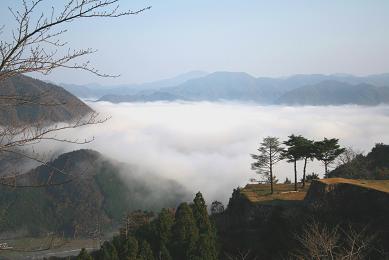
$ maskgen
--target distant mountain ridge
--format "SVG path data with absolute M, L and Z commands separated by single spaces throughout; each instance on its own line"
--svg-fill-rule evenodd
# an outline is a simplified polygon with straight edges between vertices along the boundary
M 108 86 L 104 86 L 97 84 L 93 84 L 82 85 L 61 83 L 60 85 L 68 91 L 77 96 L 81 98 L 100 98 L 106 95 L 110 96 L 115 95 L 121 96 L 138 94 L 137 93 L 149 90 L 154 90 L 178 85 L 192 79 L 202 77 L 208 74 L 202 71 L 192 71 L 187 73 L 182 74 L 175 77 L 151 82 L 139 84 L 127 84 Z
M 378 87 L 368 84 L 362 83 L 354 85 L 347 83 L 336 81 L 324 81 L 314 85 L 309 85 L 292 90 L 286 93 L 279 98 L 275 103 L 290 105 L 343 105 L 347 104 L 366 105 L 372 106 L 370 105 L 389 104 L 389 87 Z
M 389 103 L 389 95 L 387 89 L 389 89 L 389 74 L 374 75 L 363 77 L 342 74 L 326 75 L 317 74 L 307 75 L 296 75 L 285 78 L 270 78 L 262 77 L 256 78 L 244 72 L 216 72 L 204 76 L 188 80 L 176 86 L 162 88 L 154 90 L 144 90 L 134 94 L 118 95 L 107 95 L 102 97 L 97 101 L 106 101 L 114 103 L 127 102 L 143 102 L 184 100 L 191 101 L 240 101 L 245 102 L 249 101 L 264 104 L 313 105 L 337 105 L 350 104 L 373 105 L 384 103 Z
M 76 97 L 61 87 L 48 83 L 23 75 L 18 75 L 0 82 L 0 96 L 5 97 L 16 97 L 12 100 L 2 101 L 4 105 L 0 106 L 0 125 L 17 125 L 41 122 L 53 123 L 69 121 L 73 119 L 81 117 L 93 112 L 92 109 Z

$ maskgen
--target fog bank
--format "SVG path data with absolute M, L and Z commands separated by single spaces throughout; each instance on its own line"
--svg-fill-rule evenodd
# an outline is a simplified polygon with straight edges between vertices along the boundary
M 83 148 L 91 148 L 119 161 L 130 163 L 145 172 L 151 172 L 177 181 L 193 192 L 202 191 L 209 202 L 216 199 L 227 202 L 233 188 L 245 185 L 249 179 L 257 177 L 250 167 L 252 160 L 248 154 L 256 152 L 256 148 L 263 137 L 276 136 L 283 140 L 292 133 L 318 140 L 324 137 L 339 138 L 341 145 L 368 152 L 376 142 L 389 143 L 389 106 L 367 107 L 354 106 L 328 107 L 304 107 L 260 106 L 251 104 L 198 102 L 148 103 L 131 103 L 115 104 L 100 102 L 87 104 L 103 115 L 108 115 L 112 117 L 106 124 L 65 132 L 71 136 L 84 138 L 95 136 L 96 140 L 89 145 L 77 146 L 67 144 L 51 147 L 52 151 L 64 151 Z M 275 174 L 282 182 L 287 175 L 291 180 L 293 174 L 293 166 L 282 162 L 277 168 Z M 307 168 L 308 173 L 314 171 L 322 176 L 323 170 L 319 163 L 311 163 Z M 301 176 L 301 164 L 298 172 Z

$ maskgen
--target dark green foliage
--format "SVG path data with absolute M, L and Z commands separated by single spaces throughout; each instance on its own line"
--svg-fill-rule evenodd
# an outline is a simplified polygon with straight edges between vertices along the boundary
M 316 200 L 323 203 L 324 207 L 319 209 L 316 202 L 312 208 L 302 201 L 286 201 L 282 203 L 275 201 L 268 203 L 252 203 L 236 189 L 233 194 L 227 209 L 223 214 L 215 216 L 216 225 L 218 230 L 223 254 L 221 259 L 338 259 L 345 259 L 349 257 L 323 258 L 317 255 L 304 258 L 295 258 L 297 249 L 301 252 L 307 252 L 307 247 L 318 245 L 315 249 L 328 247 L 328 242 L 333 243 L 323 238 L 327 237 L 325 233 L 317 233 L 310 237 L 309 243 L 304 243 L 302 247 L 300 238 L 305 236 L 304 231 L 311 221 L 317 221 L 320 225 L 338 229 L 339 233 L 338 241 L 334 246 L 338 249 L 348 249 L 354 245 L 356 250 L 362 249 L 366 255 L 355 259 L 388 259 L 388 253 L 386 249 L 389 241 L 389 226 L 386 221 L 389 212 L 386 206 L 387 195 L 383 195 L 386 199 L 382 200 L 381 196 L 372 195 L 374 191 L 363 191 L 357 196 L 356 190 L 351 191 L 348 196 L 342 188 L 335 192 L 337 199 L 331 196 L 324 201 Z M 351 226 L 355 232 L 349 232 Z M 367 238 L 359 235 L 367 234 Z M 343 231 L 347 232 L 343 235 Z M 244 257 L 247 253 L 248 257 Z
M 54 229 L 59 223 L 58 219 L 53 217 L 54 212 L 51 206 L 51 202 L 43 189 L 28 188 L 16 190 L 12 188 L 3 186 L 0 192 L 0 204 L 2 207 L 0 218 L 0 230 L 16 230 L 19 228 L 24 228 L 32 235 L 39 235 L 44 230 L 48 231 Z
M 171 260 L 174 258 L 172 258 L 170 253 L 166 246 L 163 243 L 160 248 L 159 254 L 160 258 L 160 260 Z
M 170 244 L 172 236 L 172 227 L 174 223 L 174 217 L 172 213 L 168 210 L 164 208 L 165 209 L 162 209 L 156 221 L 157 232 L 158 236 L 158 245 L 161 252 L 166 249 L 166 245 Z
M 119 260 L 119 257 L 116 249 L 114 245 L 111 243 L 107 241 L 105 241 L 102 246 L 99 252 L 98 259 L 101 260 L 109 260 L 107 259 L 114 260 Z
M 288 140 L 282 143 L 288 147 L 283 151 L 282 156 L 283 154 L 283 158 L 287 159 L 287 162 L 292 162 L 294 165 L 294 177 L 295 191 L 297 191 L 297 161 L 303 158 L 303 154 L 301 149 L 300 148 L 300 144 L 305 138 L 304 139 L 301 135 L 297 136 L 296 137 L 293 133 L 292 135 L 290 135 Z
M 194 218 L 196 222 L 199 232 L 200 237 L 197 246 L 197 256 L 201 259 L 211 260 L 212 259 L 217 259 L 216 232 L 215 228 L 209 218 L 207 211 L 207 207 L 203 198 L 202 193 L 198 192 L 195 197 L 192 205 L 191 205 Z
M 82 237 L 88 236 L 95 228 L 98 223 L 103 230 L 110 229 L 122 219 L 123 215 L 127 212 L 139 209 L 148 210 L 158 210 L 163 207 L 175 206 L 180 199 L 186 197 L 184 189 L 168 180 L 160 179 L 157 184 L 148 183 L 143 177 L 137 177 L 128 165 L 126 179 L 121 174 L 121 168 L 116 163 L 109 160 L 97 152 L 90 150 L 78 150 L 61 155 L 50 163 L 53 167 L 60 169 L 77 177 L 72 181 L 63 185 L 50 186 L 38 189 L 34 188 L 15 189 L 4 186 L 0 191 L 0 208 L 8 209 L 0 214 L 0 228 L 4 231 L 26 231 L 31 235 L 37 235 L 49 232 L 59 232 L 71 237 L 77 236 Z M 45 184 L 52 173 L 52 168 L 41 166 L 30 171 L 20 182 L 36 184 Z M 54 174 L 50 180 L 55 183 L 60 183 L 66 181 L 68 177 L 62 174 Z M 163 191 L 157 185 L 170 188 Z M 159 194 L 154 199 L 150 194 Z
M 303 175 L 302 179 L 303 187 L 305 186 L 305 182 L 306 168 L 308 159 L 313 160 L 315 151 L 314 142 L 300 135 L 296 136 L 292 134 L 290 135 L 288 140 L 283 143 L 288 147 L 283 153 L 284 158 L 289 162 L 292 162 L 294 165 L 294 177 L 295 189 L 297 192 L 297 164 L 296 166 L 298 160 L 304 160 Z
M 153 252 L 151 248 L 149 243 L 147 241 L 143 240 L 140 242 L 140 246 L 138 260 L 154 260 Z
M 194 218 L 200 234 L 207 233 L 210 231 L 211 227 L 210 221 L 208 217 L 207 208 L 207 207 L 203 198 L 202 193 L 198 192 L 195 197 L 191 206 Z
M 305 139 L 307 138 L 301 137 L 298 144 L 299 148 L 298 149 L 300 150 L 302 158 L 304 161 L 303 171 L 303 175 L 302 179 L 303 187 L 305 187 L 306 172 L 307 164 L 308 160 L 313 160 L 315 155 L 316 148 L 313 140 Z
M 317 180 L 319 179 L 319 175 L 314 173 L 313 171 L 312 173 L 307 175 L 306 177 L 306 181 L 309 182 L 313 180 Z
M 386 145 L 382 143 L 378 143 L 373 148 L 370 153 L 366 156 L 367 160 L 371 163 L 371 167 L 380 168 L 389 168 L 389 145 Z
M 194 259 L 210 260 L 214 260 L 218 259 L 217 254 L 215 242 L 212 236 L 205 234 L 201 234 L 197 243 L 196 256 Z
M 131 204 L 131 197 L 128 188 L 123 181 L 115 174 L 115 170 L 112 165 L 108 162 L 102 162 L 99 174 L 96 175 L 95 178 L 105 198 L 103 204 L 104 209 L 111 218 L 118 220 L 123 216 L 123 213 L 129 210 L 129 206 L 127 206 Z
M 130 236 L 129 236 L 125 242 L 124 245 L 123 251 L 123 255 L 126 255 L 127 257 L 127 259 L 136 259 L 136 257 L 138 250 L 138 246 L 139 248 L 138 242 L 134 237 Z
M 135 260 L 137 256 L 138 250 L 138 242 L 134 237 L 130 236 L 126 238 L 122 236 L 115 236 L 112 241 L 118 253 L 119 259 L 122 259 Z
M 341 154 L 345 151 L 345 148 L 341 148 L 339 144 L 338 143 L 339 140 L 335 138 L 329 139 L 325 138 L 321 141 L 318 141 L 314 143 L 315 149 L 315 158 L 318 160 L 323 162 L 325 169 L 325 175 L 328 175 L 329 170 L 328 168 L 331 163 Z
M 93 260 L 92 256 L 91 256 L 85 248 L 82 248 L 82 249 L 76 259 L 77 260 Z
M 300 215 L 300 211 L 295 210 L 294 207 L 298 208 L 298 205 L 293 205 L 289 208 L 284 205 L 272 205 L 268 204 L 260 205 L 255 205 L 247 200 L 245 196 L 241 194 L 239 189 L 235 189 L 228 205 L 227 209 L 223 214 L 219 215 L 214 218 L 218 232 L 218 236 L 221 246 L 221 259 L 286 259 L 281 256 L 293 246 L 291 239 L 293 235 L 294 228 L 303 220 Z M 250 256 L 246 258 L 241 257 L 246 254 Z M 227 256 L 233 256 L 233 258 L 225 257 Z
M 181 203 L 176 212 L 175 218 L 175 222 L 172 229 L 173 237 L 172 241 L 173 251 L 173 255 L 174 259 L 191 259 L 195 255 L 197 243 L 199 236 L 199 231 L 196 225 L 196 220 L 193 215 L 192 210 L 187 203 Z
M 389 146 L 381 143 L 375 145 L 369 153 L 365 156 L 360 153 L 355 155 L 354 157 L 335 168 L 334 170 L 328 173 L 327 177 L 339 177 L 357 179 L 389 179 Z
M 269 136 L 264 138 L 260 145 L 258 149 L 259 154 L 251 154 L 251 157 L 256 161 L 250 165 L 253 171 L 254 169 L 258 174 L 263 175 L 264 179 L 269 181 L 271 185 L 271 195 L 273 192 L 273 184 L 275 177 L 273 174 L 273 166 L 283 159 L 282 152 L 283 154 L 283 148 L 282 148 L 278 138 Z
M 119 259 L 138 260 L 160 259 L 163 260 L 179 260 L 183 259 L 214 260 L 218 259 L 217 234 L 214 223 L 209 218 L 207 211 L 207 207 L 200 191 L 193 200 L 194 204 L 181 203 L 177 209 L 174 216 L 173 210 L 167 209 L 162 209 L 157 218 L 144 224 L 131 232 L 132 236 L 126 237 L 123 232 L 121 236 L 115 236 L 111 242 L 105 242 L 102 247 L 96 254 L 100 259 L 110 259 L 103 257 L 114 256 L 116 254 Z

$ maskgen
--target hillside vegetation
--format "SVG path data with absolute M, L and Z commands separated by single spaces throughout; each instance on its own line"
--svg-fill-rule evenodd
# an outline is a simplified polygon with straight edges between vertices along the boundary
M 140 176 L 133 167 L 113 162 L 97 152 L 90 150 L 80 150 L 64 154 L 52 161 L 51 166 L 55 167 L 75 176 L 76 178 L 69 182 L 58 186 L 49 186 L 42 188 L 29 188 L 15 189 L 11 187 L 3 187 L 0 192 L 1 220 L 0 227 L 5 232 L 11 233 L 20 232 L 26 234 L 39 235 L 48 232 L 56 232 L 60 234 L 64 232 L 69 236 L 89 236 L 91 232 L 95 231 L 97 225 L 109 230 L 120 222 L 126 212 L 136 210 L 157 210 L 163 207 L 175 207 L 179 201 L 187 196 L 186 191 L 174 181 L 166 180 L 150 174 L 146 177 Z M 18 181 L 25 184 L 32 183 L 37 184 L 46 182 L 53 170 L 44 165 L 30 171 L 27 178 Z M 61 174 L 54 174 L 51 181 L 59 183 L 70 178 Z
M 336 167 L 333 171 L 329 172 L 328 177 L 338 177 L 352 179 L 364 179 L 371 180 L 375 179 L 380 180 L 385 180 L 389 179 L 389 145 L 379 143 L 374 146 L 371 151 L 365 155 L 361 153 L 354 153 L 352 157 L 344 163 Z
M 246 259 L 290 259 L 316 259 L 306 247 L 310 245 L 312 250 L 319 250 L 325 257 L 331 251 L 335 255 L 344 256 L 351 252 L 354 245 L 359 250 L 357 255 L 364 256 L 356 259 L 386 259 L 389 226 L 386 221 L 389 216 L 389 211 L 387 206 L 389 202 L 389 180 L 357 180 L 338 178 L 331 178 L 312 181 L 306 191 L 293 192 L 293 185 L 275 184 L 273 196 L 269 194 L 269 185 L 260 184 L 248 185 L 234 190 L 226 211 L 214 216 L 222 247 L 222 251 L 227 255 L 238 256 L 243 252 L 247 255 Z M 301 254 L 306 256 L 299 258 Z M 330 251 L 321 251 L 326 249 Z
M 25 124 L 36 124 L 40 122 L 54 123 L 57 122 L 63 122 L 82 117 L 94 111 L 76 97 L 61 87 L 22 75 L 18 75 L 4 80 L 0 82 L 0 95 L 6 99 L 2 101 L 0 112 L 0 125 L 11 125 L 15 126 Z

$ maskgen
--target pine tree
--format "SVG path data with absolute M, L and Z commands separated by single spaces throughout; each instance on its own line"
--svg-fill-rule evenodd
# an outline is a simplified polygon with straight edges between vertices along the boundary
M 138 242 L 135 237 L 129 236 L 124 242 L 120 251 L 119 250 L 119 255 L 120 259 L 136 260 L 137 255 L 138 251 Z
M 216 230 L 209 218 L 206 205 L 202 195 L 199 191 L 195 197 L 191 206 L 192 210 L 199 232 L 200 238 L 197 245 L 197 254 L 200 259 L 210 260 L 217 259 L 218 253 L 217 254 L 216 237 Z
M 195 197 L 193 201 L 193 204 L 191 204 L 192 211 L 200 234 L 205 234 L 209 233 L 210 227 L 211 226 L 207 211 L 207 207 L 203 198 L 202 193 L 198 192 Z
M 282 156 L 287 159 L 287 162 L 292 162 L 294 166 L 294 187 L 296 192 L 297 190 L 297 161 L 303 158 L 302 152 L 300 148 L 300 144 L 303 138 L 301 135 L 297 136 L 293 135 L 287 136 L 290 138 L 286 141 L 282 143 L 287 146 L 287 149 L 283 151 Z
M 256 161 L 251 164 L 251 168 L 259 174 L 264 175 L 265 179 L 270 181 L 271 190 L 271 194 L 273 194 L 273 184 L 274 180 L 273 171 L 273 166 L 283 159 L 282 155 L 283 149 L 280 143 L 278 138 L 269 136 L 269 137 L 264 138 L 260 145 L 259 149 L 258 147 L 259 154 L 251 154 L 251 157 Z
M 315 149 L 315 158 L 318 160 L 323 162 L 325 169 L 325 176 L 327 176 L 329 172 L 328 168 L 333 161 L 341 154 L 345 151 L 345 149 L 340 147 L 338 143 L 339 140 L 335 138 L 329 139 L 325 138 L 321 141 L 319 141 L 314 143 Z
M 154 260 L 153 252 L 150 245 L 147 241 L 143 240 L 142 240 L 140 244 L 140 246 L 138 260 Z
M 215 242 L 212 236 L 204 234 L 201 234 L 197 244 L 197 248 L 196 253 L 197 259 L 206 260 L 214 260 L 218 259 L 218 255 L 216 251 L 216 247 Z
M 299 145 L 299 149 L 301 150 L 302 157 L 304 161 L 303 172 L 302 183 L 303 188 L 305 187 L 306 173 L 307 162 L 309 158 L 312 162 L 313 161 L 315 154 L 315 150 L 314 141 L 312 140 L 307 139 L 303 137 L 300 141 Z
M 197 242 L 199 237 L 198 229 L 196 225 L 196 221 L 194 217 L 191 209 L 187 203 L 181 203 L 177 209 L 175 217 L 175 222 L 172 229 L 173 255 L 174 259 L 193 259 L 195 255 Z
M 112 243 L 116 250 L 119 258 L 120 259 L 136 260 L 137 253 L 138 251 L 138 247 L 137 240 L 134 238 L 130 236 L 126 238 L 125 236 L 120 235 L 118 236 L 114 236 L 112 242 Z
M 172 227 L 174 223 L 174 219 L 172 213 L 167 210 L 166 208 L 162 209 L 158 217 L 156 225 L 157 225 L 157 230 L 159 238 L 159 244 L 162 245 L 162 244 L 167 245 L 169 244 L 171 239 L 172 233 Z

